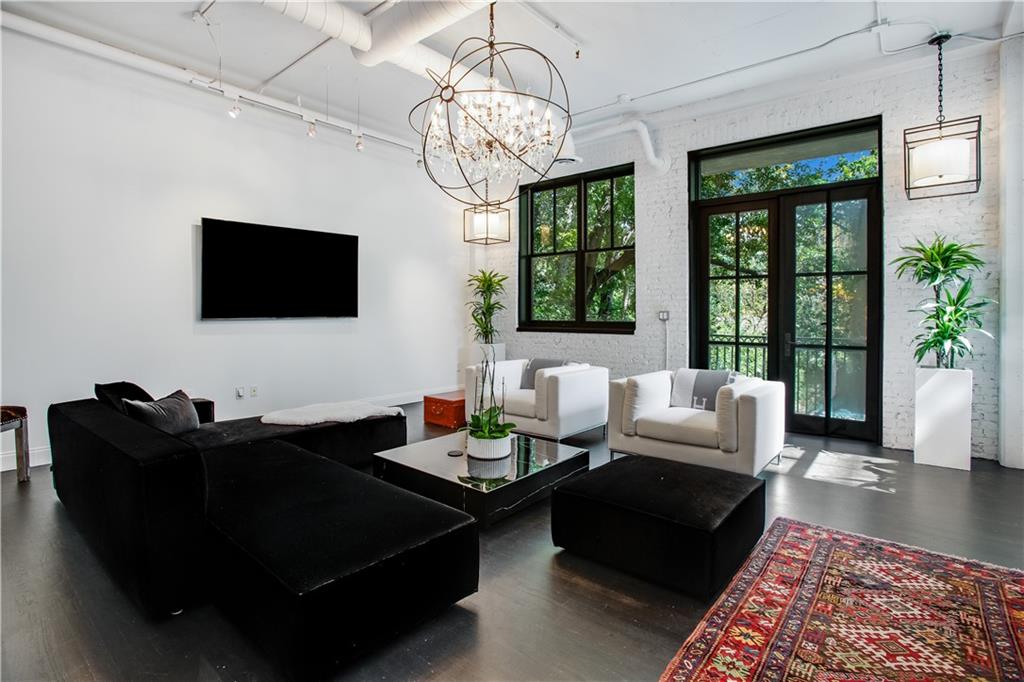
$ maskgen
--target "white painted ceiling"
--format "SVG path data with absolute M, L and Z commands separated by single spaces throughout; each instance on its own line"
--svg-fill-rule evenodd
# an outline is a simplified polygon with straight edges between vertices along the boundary
M 893 62 L 934 59 L 934 49 L 925 47 L 886 57 L 880 50 L 880 40 L 888 51 L 925 42 L 937 29 L 994 38 L 1007 33 L 1013 2 L 617 2 L 538 2 L 531 6 L 579 38 L 581 54 L 576 60 L 575 47 L 517 2 L 506 0 L 496 5 L 498 39 L 525 42 L 544 52 L 560 69 L 566 81 L 577 126 L 629 112 L 647 113 L 775 83 L 815 82 L 875 69 Z M 206 27 L 190 18 L 200 2 L 3 2 L 4 10 L 216 77 L 217 52 Z M 356 64 L 349 47 L 334 40 L 279 78 L 265 92 L 290 101 L 300 94 L 305 105 L 325 110 L 329 82 L 331 112 L 355 120 L 358 100 L 362 124 L 412 140 L 406 117 L 411 106 L 431 93 L 430 82 L 387 63 L 372 68 Z M 320 33 L 255 3 L 218 0 L 207 15 L 221 53 L 224 80 L 254 90 L 262 81 L 324 39 Z M 486 11 L 481 11 L 424 41 L 447 55 L 468 35 L 486 35 Z M 822 48 L 795 54 L 872 24 L 877 14 L 882 18 L 902 24 L 835 40 Z M 979 42 L 959 37 L 947 45 L 949 53 Z M 363 13 L 376 2 L 345 3 Z M 627 95 L 630 103 L 614 105 L 619 95 Z

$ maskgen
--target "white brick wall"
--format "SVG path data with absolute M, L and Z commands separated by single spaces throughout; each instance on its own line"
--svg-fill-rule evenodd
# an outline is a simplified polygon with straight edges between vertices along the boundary
M 884 261 L 898 256 L 902 245 L 940 232 L 952 238 L 983 242 L 982 255 L 991 265 L 977 283 L 978 293 L 997 300 L 999 255 L 998 59 L 994 51 L 946 60 L 946 114 L 951 118 L 981 114 L 983 122 L 983 180 L 979 194 L 909 202 L 903 190 L 902 129 L 928 122 L 934 118 L 935 80 L 933 67 L 846 82 L 829 89 L 690 119 L 684 106 L 649 117 L 658 151 L 672 160 L 672 169 L 662 177 L 652 174 L 632 133 L 581 147 L 586 166 L 572 168 L 572 172 L 636 161 L 637 281 L 637 328 L 634 336 L 516 332 L 515 294 L 499 324 L 510 357 L 567 357 L 610 367 L 613 377 L 658 369 L 664 366 L 665 325 L 656 316 L 657 310 L 670 310 L 668 367 L 688 364 L 688 228 L 687 155 L 688 151 L 881 114 L 883 122 Z M 883 416 L 883 444 L 908 450 L 913 447 L 914 362 L 910 346 L 919 316 L 909 311 L 922 297 L 922 292 L 909 282 L 899 282 L 888 267 L 885 276 Z M 994 459 L 998 450 L 998 343 L 979 336 L 974 360 L 968 364 L 975 372 L 973 455 Z M 517 291 L 516 244 L 487 247 L 487 265 L 510 274 L 510 292 Z M 987 316 L 988 329 L 996 329 L 998 317 L 994 311 Z

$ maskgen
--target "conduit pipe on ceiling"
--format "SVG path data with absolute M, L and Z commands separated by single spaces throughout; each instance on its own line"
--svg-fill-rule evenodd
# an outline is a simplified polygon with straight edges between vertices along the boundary
M 359 126 L 354 123 L 334 117 L 328 118 L 324 115 L 290 102 L 270 97 L 223 82 L 183 67 L 176 66 L 125 50 L 7 12 L 2 10 L 0 21 L 2 27 L 42 40 L 174 81 L 199 87 L 206 91 L 234 100 L 242 101 L 310 122 L 338 129 L 352 135 L 362 135 L 408 151 L 418 155 L 419 151 L 403 139 Z
M 320 0 L 260 0 L 262 5 L 319 31 L 326 35 L 339 40 L 359 50 L 369 50 L 373 39 L 370 19 L 333 0 L 326 1 Z
M 646 161 L 653 169 L 656 175 L 664 175 L 671 167 L 671 159 L 659 157 L 655 151 L 649 129 L 644 121 L 637 119 L 632 119 L 608 125 L 594 124 L 578 129 L 574 129 L 577 144 L 582 144 L 628 132 L 635 132 L 639 137 Z

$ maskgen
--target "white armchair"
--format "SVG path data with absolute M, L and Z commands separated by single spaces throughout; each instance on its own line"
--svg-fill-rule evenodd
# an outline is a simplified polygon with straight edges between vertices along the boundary
M 534 389 L 523 388 L 522 376 L 529 360 L 508 360 L 495 363 L 495 393 L 500 398 L 503 385 L 505 390 L 505 409 L 508 419 L 516 424 L 515 432 L 557 440 L 585 431 L 606 425 L 608 420 L 608 369 L 584 364 L 567 365 L 536 370 Z M 481 390 L 480 365 L 465 367 L 466 415 L 468 419 L 474 408 L 474 398 Z
M 734 383 L 723 385 L 715 394 L 713 411 L 686 406 L 680 398 L 680 387 L 685 384 L 692 390 L 697 370 L 682 369 L 678 372 L 662 371 L 611 381 L 609 393 L 609 449 L 613 452 L 652 456 L 698 465 L 756 475 L 783 450 L 785 435 L 785 387 L 783 383 L 742 376 Z

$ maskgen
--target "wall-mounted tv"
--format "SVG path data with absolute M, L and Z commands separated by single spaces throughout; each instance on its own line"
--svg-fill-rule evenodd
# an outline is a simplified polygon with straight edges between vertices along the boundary
M 205 319 L 233 319 L 339 317 L 356 317 L 358 308 L 358 236 L 203 218 L 201 232 L 200 318 Z

